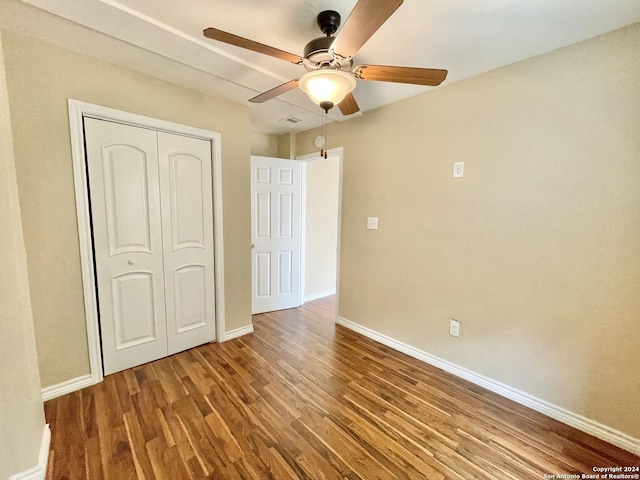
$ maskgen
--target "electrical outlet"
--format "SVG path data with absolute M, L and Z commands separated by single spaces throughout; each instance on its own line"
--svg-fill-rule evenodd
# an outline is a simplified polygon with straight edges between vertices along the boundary
M 462 178 L 464 175 L 464 162 L 457 162 L 453 163 L 453 178 Z
M 450 319 L 449 334 L 451 336 L 455 337 L 459 337 L 460 331 L 460 322 L 454 319 Z
M 367 220 L 367 229 L 376 230 L 378 229 L 378 217 L 368 217 Z

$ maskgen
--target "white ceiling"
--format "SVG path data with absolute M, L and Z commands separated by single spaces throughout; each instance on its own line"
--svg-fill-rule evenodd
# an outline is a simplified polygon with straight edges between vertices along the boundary
M 315 17 L 321 10 L 334 9 L 340 13 L 344 23 L 356 0 L 138 0 L 0 0 L 0 28 L 23 32 L 69 49 L 90 55 L 188 87 L 222 96 L 251 107 L 254 130 L 272 134 L 308 129 L 320 124 L 322 111 L 297 89 L 263 104 L 250 104 L 247 99 L 303 74 L 303 67 L 204 38 L 201 31 L 207 27 L 215 27 L 299 55 L 308 41 L 322 35 L 315 23 Z M 403 4 L 355 56 L 355 64 L 367 63 L 448 69 L 450 73 L 444 85 L 559 48 L 640 21 L 640 0 L 405 0 Z M 354 94 L 363 112 L 427 91 L 430 87 L 359 81 Z M 335 107 L 328 115 L 336 121 L 345 120 Z M 282 120 L 290 115 L 303 120 L 295 125 Z

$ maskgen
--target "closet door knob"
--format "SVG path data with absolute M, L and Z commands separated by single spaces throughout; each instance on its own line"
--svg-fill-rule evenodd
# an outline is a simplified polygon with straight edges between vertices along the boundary
M 129 259 L 128 262 L 129 265 L 132 265 L 136 262 L 132 259 Z

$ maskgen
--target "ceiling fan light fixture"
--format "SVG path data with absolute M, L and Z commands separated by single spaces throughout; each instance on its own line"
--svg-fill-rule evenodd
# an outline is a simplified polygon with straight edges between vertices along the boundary
M 299 83 L 300 88 L 305 92 L 314 103 L 326 109 L 322 104 L 332 103 L 331 106 L 339 104 L 356 86 L 356 80 L 352 74 L 340 70 L 328 69 L 319 69 L 307 73 L 300 78 Z

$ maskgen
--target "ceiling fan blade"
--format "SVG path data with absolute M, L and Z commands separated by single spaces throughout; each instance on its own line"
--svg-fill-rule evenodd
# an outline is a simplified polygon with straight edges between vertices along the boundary
M 355 113 L 359 111 L 360 109 L 352 93 L 348 93 L 342 101 L 338 105 L 339 108 L 343 115 L 350 115 Z
M 298 87 L 299 79 L 295 79 L 280 85 L 270 90 L 260 94 L 250 99 L 249 98 L 249 102 L 256 103 L 262 103 L 275 97 L 294 89 Z
M 213 28 L 208 28 L 203 31 L 204 36 L 208 38 L 236 46 L 277 58 L 296 64 L 302 63 L 302 58 L 298 56 L 258 42 Z
M 442 83 L 446 78 L 448 71 L 440 69 L 430 69 L 409 67 L 370 65 L 359 65 L 353 69 L 355 77 L 360 79 L 421 85 L 432 86 L 436 86 Z
M 336 38 L 332 45 L 331 50 L 343 57 L 353 57 L 368 40 L 395 11 L 403 2 L 403 0 L 359 0 L 352 11 Z

